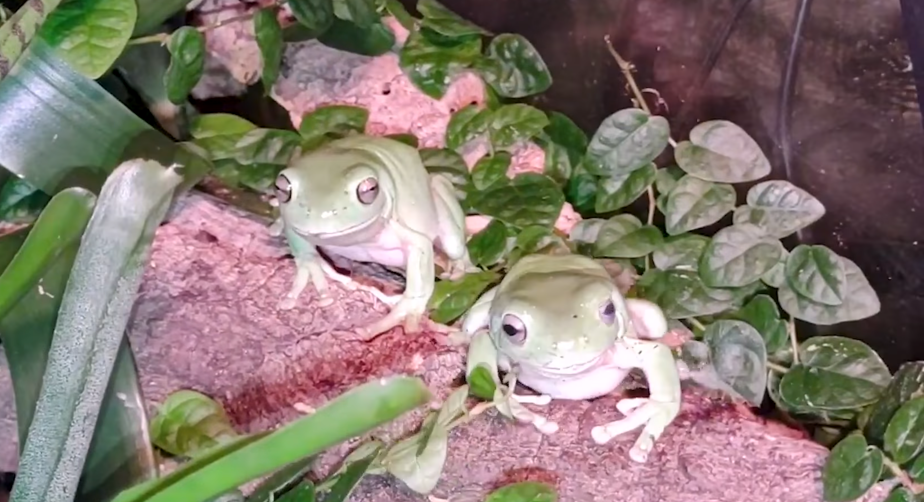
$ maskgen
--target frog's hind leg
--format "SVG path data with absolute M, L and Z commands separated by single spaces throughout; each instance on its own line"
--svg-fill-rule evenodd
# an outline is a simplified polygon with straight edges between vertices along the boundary
M 432 173 L 430 177 L 431 192 L 433 193 L 439 225 L 438 229 L 439 246 L 449 259 L 448 269 L 442 274 L 440 278 L 453 280 L 461 277 L 467 272 L 471 272 L 479 270 L 471 263 L 466 244 L 465 223 L 465 215 L 455 195 L 455 189 L 448 177 L 438 173 Z

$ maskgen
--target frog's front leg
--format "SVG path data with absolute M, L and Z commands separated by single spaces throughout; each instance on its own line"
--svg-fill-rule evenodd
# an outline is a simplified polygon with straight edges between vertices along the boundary
M 440 173 L 432 173 L 430 177 L 431 190 L 436 207 L 437 219 L 439 223 L 439 235 L 440 246 L 449 259 L 448 269 L 439 276 L 443 279 L 455 280 L 461 277 L 466 273 L 480 270 L 472 264 L 467 250 L 465 228 L 465 215 L 461 208 L 455 194 L 455 189 L 450 179 Z
M 639 368 L 644 372 L 649 388 L 649 398 L 624 399 L 617 404 L 617 409 L 627 417 L 592 429 L 592 438 L 599 444 L 603 444 L 616 437 L 643 426 L 643 430 L 629 453 L 631 459 L 637 462 L 644 463 L 652 450 L 655 442 L 678 414 L 681 406 L 681 394 L 680 379 L 674 359 L 669 347 L 661 343 L 625 337 L 618 341 L 614 349 L 613 363 L 624 369 Z
M 516 383 L 511 384 L 508 388 L 501 383 L 498 374 L 498 352 L 486 329 L 476 327 L 477 331 L 472 338 L 468 350 L 466 365 L 466 380 L 470 382 L 472 373 L 480 366 L 487 370 L 494 382 L 496 387 L 493 398 L 494 403 L 498 411 L 509 418 L 524 422 L 530 423 L 543 434 L 552 434 L 558 431 L 558 425 L 545 417 L 526 408 L 523 404 L 548 405 L 552 399 L 548 396 L 528 396 L 518 395 L 513 392 Z
M 317 292 L 322 305 L 329 305 L 333 301 L 329 293 L 329 287 L 324 266 L 330 267 L 319 254 L 315 246 L 289 228 L 285 228 L 285 234 L 296 265 L 296 274 L 290 290 L 277 306 L 281 309 L 286 310 L 292 309 L 310 280 L 313 284 Z
M 407 256 L 406 279 L 405 289 L 400 299 L 382 319 L 358 330 L 360 335 L 367 340 L 375 337 L 403 323 L 406 334 L 417 333 L 421 330 L 421 321 L 425 314 L 429 300 L 433 292 L 435 278 L 433 244 L 426 236 L 409 228 L 397 221 L 389 222 L 391 228 L 399 238 Z

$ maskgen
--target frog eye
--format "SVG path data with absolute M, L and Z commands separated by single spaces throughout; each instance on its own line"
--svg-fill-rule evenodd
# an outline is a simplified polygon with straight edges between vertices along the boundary
M 288 178 L 284 175 L 280 174 L 275 181 L 275 198 L 281 203 L 286 203 L 291 200 L 292 192 L 291 184 Z
M 366 205 L 372 204 L 377 198 L 379 191 L 379 186 L 377 180 L 371 177 L 363 180 L 357 187 L 357 196 L 360 202 Z
M 521 319 L 512 314 L 508 314 L 503 317 L 501 327 L 503 332 L 513 344 L 522 345 L 526 339 L 526 328 Z
M 608 300 L 600 309 L 600 317 L 604 324 L 608 325 L 613 325 L 616 319 L 616 311 L 615 306 L 612 300 Z

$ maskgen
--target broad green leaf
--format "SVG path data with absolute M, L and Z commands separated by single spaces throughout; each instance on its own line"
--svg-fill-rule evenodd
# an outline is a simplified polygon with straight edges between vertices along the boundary
M 41 28 L 38 36 L 44 39 L 67 64 L 88 78 L 97 79 L 104 75 L 112 66 L 121 54 L 133 32 L 138 14 L 137 3 L 133 0 L 70 0 L 61 3 L 59 7 L 49 14 Z
M 222 113 L 212 113 L 199 115 L 191 121 L 190 134 L 194 139 L 201 139 L 229 135 L 242 135 L 258 127 L 246 119 L 232 114 Z
M 681 235 L 667 237 L 659 248 L 654 251 L 653 260 L 656 267 L 660 269 L 673 269 L 698 270 L 699 260 L 710 241 L 707 237 L 695 234 L 683 234 Z
M 486 64 L 481 74 L 487 83 L 501 96 L 507 98 L 521 98 L 541 93 L 547 90 L 552 84 L 553 80 L 546 64 L 534 46 L 522 35 L 506 33 L 497 36 L 492 39 L 486 51 Z M 428 22 L 425 17 L 424 24 Z
M 340 19 L 335 17 L 329 29 L 318 37 L 318 41 L 329 47 L 339 50 L 372 57 L 379 56 L 389 52 L 396 45 L 396 39 L 393 32 L 379 20 L 375 20 L 369 27 L 362 27 L 353 22 Z
M 709 325 L 702 337 L 709 348 L 711 361 L 719 377 L 752 405 L 759 407 L 762 403 L 767 382 L 767 352 L 763 340 L 757 330 L 746 322 L 731 320 L 719 320 Z
M 658 228 L 652 225 L 644 225 L 635 217 L 630 214 L 620 214 L 611 218 L 601 227 L 593 248 L 595 257 L 625 258 L 632 258 L 643 257 L 655 250 L 663 243 L 663 237 Z
M 658 169 L 657 172 L 655 182 L 655 187 L 658 193 L 664 195 L 669 194 L 674 188 L 679 180 L 685 176 L 686 176 L 685 172 L 675 165 L 672 165 L 667 167 Z
M 886 387 L 891 382 L 892 377 L 887 366 L 876 352 L 863 342 L 840 336 L 814 336 L 802 343 L 799 348 L 799 357 L 802 364 L 808 366 L 822 368 L 855 378 L 866 380 L 880 387 Z
M 407 10 L 399 0 L 385 0 L 384 4 L 386 11 L 398 21 L 400 25 L 409 31 L 413 31 L 416 24 L 416 20 Z
M 436 420 L 436 414 L 431 414 L 422 427 L 422 431 L 395 444 L 386 454 L 381 462 L 387 471 L 403 482 L 412 490 L 418 493 L 427 494 L 434 489 L 442 473 L 448 450 L 448 430 Z
M 741 290 L 712 288 L 705 286 L 696 271 L 672 269 L 667 271 L 653 268 L 645 272 L 636 284 L 636 290 L 640 298 L 648 299 L 659 305 L 667 317 L 674 319 L 682 319 L 712 315 L 740 307 L 746 288 Z
M 764 294 L 760 294 L 751 299 L 745 306 L 730 315 L 730 317 L 744 321 L 754 327 L 763 339 L 768 354 L 772 354 L 786 347 L 789 341 L 786 323 L 782 320 L 776 303 L 771 297 Z
M 366 29 L 371 27 L 375 22 L 379 21 L 380 17 L 377 13 L 375 3 L 371 0 L 340 0 L 333 4 L 335 16 L 343 20 L 351 22 L 360 28 Z M 343 6 L 342 13 L 337 11 L 339 6 Z
M 524 481 L 500 487 L 489 494 L 484 502 L 557 502 L 558 495 L 553 487 L 547 484 L 533 481 Z
M 611 175 L 599 178 L 596 194 L 595 209 L 596 213 L 605 213 L 612 212 L 627 206 L 639 198 L 655 180 L 656 168 L 653 163 L 628 173 Z
M 287 466 L 279 470 L 259 483 L 259 485 L 246 497 L 246 502 L 281 502 L 282 499 L 277 495 L 280 493 L 292 487 L 294 488 L 287 493 L 295 492 L 298 488 L 292 486 L 297 484 L 302 485 L 306 483 L 311 484 L 307 480 L 299 483 L 311 469 L 314 457 L 306 457 Z M 297 502 L 307 502 L 303 498 Z
M 5 182 L 1 182 L 0 193 L 0 222 L 17 223 L 25 223 L 33 221 L 50 199 L 48 195 L 26 181 L 20 178 L 13 176 Z
M 422 16 L 422 24 L 423 26 L 448 37 L 457 37 L 469 35 L 478 35 L 491 36 L 492 34 L 488 31 L 463 18 L 435 0 L 418 0 L 416 7 Z
M 830 502 L 849 502 L 857 499 L 867 492 L 879 479 L 882 473 L 883 465 L 883 458 L 882 453 L 877 447 L 868 445 L 862 434 L 852 433 L 836 445 L 832 450 L 825 464 L 822 475 L 824 500 Z
M 688 378 L 699 386 L 720 391 L 735 399 L 747 401 L 745 397 L 739 393 L 719 376 L 711 359 L 711 350 L 707 344 L 694 339 L 684 342 L 679 351 L 679 363 L 683 363 L 686 367 Z
M 330 136 L 336 138 L 344 137 L 352 133 L 362 133 L 365 129 L 369 115 L 369 111 L 361 107 L 346 105 L 326 105 L 317 108 L 311 112 L 305 114 L 299 127 L 299 133 L 306 142 L 314 141 L 321 137 Z
M 690 140 L 681 142 L 674 148 L 674 156 L 678 166 L 687 173 L 703 180 L 722 183 L 738 183 L 755 181 L 770 174 L 771 168 L 769 161 L 755 141 L 742 129 L 734 123 L 722 120 L 714 120 L 698 124 L 690 132 Z
M 434 291 L 429 301 L 430 317 L 433 321 L 445 324 L 453 321 L 468 311 L 482 293 L 492 284 L 501 277 L 495 272 L 489 271 L 469 273 L 462 278 L 454 281 L 446 280 L 438 281 L 435 285 Z
M 670 133 L 668 121 L 663 117 L 650 115 L 641 109 L 629 108 L 618 111 L 604 119 L 590 141 L 585 158 L 589 171 L 594 174 L 605 175 L 624 174 L 648 165 L 664 150 L 668 143 Z
M 736 202 L 736 194 L 734 188 L 727 184 L 718 184 L 702 180 L 692 176 L 686 175 L 679 179 L 668 193 L 665 210 L 665 227 L 668 235 L 678 235 L 714 224 L 720 220 L 728 213 L 733 210 Z
M 468 193 L 465 203 L 477 213 L 498 219 L 515 228 L 522 228 L 533 225 L 552 227 L 559 216 L 564 203 L 564 196 L 557 184 L 550 178 L 544 175 L 533 173 L 521 173 L 511 180 L 503 183 L 496 183 L 486 190 Z
M 786 262 L 790 253 L 784 248 L 783 248 L 780 259 L 773 267 L 761 276 L 761 281 L 771 287 L 778 288 L 782 286 L 786 280 L 784 271 Z
M 579 127 L 567 116 L 559 112 L 553 111 L 548 111 L 547 115 L 549 122 L 544 131 L 551 141 L 562 146 L 567 150 L 571 165 L 576 167 L 580 162 L 588 146 L 589 141 L 585 132 Z
M 502 222 L 498 220 L 492 220 L 490 224 L 485 228 L 471 237 L 467 244 L 470 256 L 473 264 L 486 268 L 492 266 L 501 260 L 507 249 L 507 241 L 508 231 L 506 225 Z
M 80 478 L 101 412 L 107 388 L 124 345 L 124 334 L 148 257 L 154 232 L 166 213 L 176 188 L 184 180 L 178 174 L 154 161 L 136 159 L 122 164 L 107 178 L 83 236 L 61 301 L 35 411 L 21 455 L 12 500 L 26 502 L 47 500 L 50 494 L 70 501 L 76 495 Z
M 548 119 L 542 111 L 529 105 L 517 103 L 502 106 L 491 113 L 488 130 L 493 146 L 497 149 L 504 149 L 521 140 L 528 140 L 539 134 L 549 123 Z
M 334 20 L 333 5 L 332 0 L 288 0 L 287 3 L 297 21 L 311 32 L 315 36 L 322 34 L 331 26 Z
M 481 57 L 482 42 L 479 36 L 475 35 L 460 37 L 438 44 L 433 41 L 438 37 L 426 35 L 425 27 L 411 32 L 400 52 L 400 65 L 403 71 L 420 91 L 434 99 L 441 99 L 455 75 Z
M 895 413 L 888 425 L 884 437 L 884 449 L 897 464 L 903 464 L 911 460 L 924 450 L 924 397 L 918 397 L 904 403 Z
M 569 239 L 574 242 L 592 244 L 597 241 L 600 231 L 606 223 L 607 219 L 597 218 L 588 218 L 582 220 L 572 227 L 569 233 Z
M 164 78 L 164 84 L 166 88 L 168 99 L 175 104 L 181 104 L 186 101 L 190 93 L 202 77 L 205 66 L 205 39 L 203 33 L 190 26 L 183 26 L 171 34 L 167 46 L 171 56 L 171 61 Z
M 467 378 L 470 394 L 484 400 L 492 401 L 497 386 L 494 380 L 491 376 L 490 369 L 482 364 L 478 364 L 472 371 Z
M 595 205 L 597 189 L 597 177 L 593 175 L 585 173 L 576 173 L 570 178 L 566 187 L 566 198 L 575 210 L 584 215 L 591 213 L 595 210 Z
M 727 227 L 718 231 L 706 247 L 700 260 L 699 273 L 706 285 L 712 287 L 742 287 L 757 281 L 778 262 L 783 248 L 780 242 L 766 236 L 756 226 L 744 224 Z
M 227 440 L 238 436 L 222 406 L 212 399 L 198 392 L 190 390 L 179 390 L 169 395 L 161 405 L 157 414 L 151 422 L 151 440 L 155 445 L 173 455 L 192 457 Z
M 881 443 L 889 422 L 894 414 L 902 404 L 913 398 L 924 396 L 924 361 L 904 362 L 898 369 L 880 398 L 872 407 L 867 422 L 863 428 L 865 435 L 875 442 Z
M 281 165 L 287 165 L 298 147 L 300 146 L 302 139 L 299 134 L 292 131 L 272 129 L 255 129 L 243 135 L 235 144 L 231 158 L 242 164 L 250 164 L 265 163 Z
M 419 152 L 422 162 L 429 173 L 433 174 L 438 173 L 448 176 L 458 189 L 466 186 L 470 178 L 470 173 L 464 160 L 459 154 L 452 150 L 447 148 L 440 149 L 432 148 L 419 149 Z
M 484 119 L 491 114 L 491 110 L 480 110 L 477 105 L 469 104 L 452 114 L 448 123 L 445 138 L 447 149 L 456 150 L 481 135 L 487 133 L 487 121 Z M 473 125 L 472 121 L 476 121 Z
M 269 500 L 268 502 L 315 502 L 316 498 L 316 489 L 315 484 L 308 480 L 304 480 L 293 488 L 285 493 L 280 497 Z
M 573 168 L 570 160 L 569 153 L 566 148 L 554 142 L 543 139 L 541 136 L 534 139 L 535 143 L 542 148 L 545 156 L 544 162 L 543 173 L 551 178 L 561 185 L 566 185 L 572 174 Z
M 276 15 L 276 10 L 271 8 L 263 8 L 256 12 L 253 18 L 255 38 L 261 54 L 262 66 L 262 74 L 261 79 L 267 96 L 278 79 L 284 48 L 283 32 Z
M 375 380 L 350 390 L 329 402 L 311 414 L 275 430 L 249 435 L 221 445 L 184 464 L 178 469 L 139 490 L 123 492 L 114 502 L 164 502 L 182 500 L 201 500 L 222 494 L 236 487 L 301 459 L 312 456 L 351 438 L 359 436 L 381 425 L 389 422 L 426 403 L 431 397 L 425 384 L 418 378 L 398 376 Z
M 924 483 L 924 454 L 917 457 L 907 469 L 907 471 L 912 480 L 917 483 Z
M 349 500 L 351 494 L 361 481 L 368 471 L 372 468 L 384 445 L 380 442 L 374 442 L 373 447 L 367 449 L 362 457 L 345 459 L 344 463 L 337 475 L 337 480 L 324 498 L 324 502 L 343 502 Z
M 917 497 L 910 491 L 906 488 L 898 485 L 890 492 L 888 496 L 883 502 L 918 502 Z
M 780 397 L 792 409 L 811 411 L 852 410 L 874 403 L 882 393 L 882 387 L 870 381 L 845 375 L 841 373 L 821 368 L 802 365 L 795 365 L 782 378 L 779 389 Z
M 793 317 L 818 325 L 829 325 L 858 320 L 870 317 L 878 313 L 881 307 L 878 296 L 859 267 L 853 261 L 841 256 L 840 259 L 843 264 L 846 276 L 844 303 L 837 306 L 824 305 L 805 297 L 792 289 L 787 281 L 782 284 L 778 292 L 779 306 Z
M 446 399 L 441 406 L 436 418 L 436 424 L 443 427 L 449 427 L 451 423 L 460 417 L 466 415 L 468 411 L 466 403 L 469 393 L 468 385 L 462 385 L 453 391 Z
M 510 166 L 512 156 L 507 152 L 496 152 L 495 155 L 482 157 L 474 166 L 471 173 L 472 184 L 476 190 L 485 190 L 495 184 L 504 182 L 507 178 L 507 172 Z
M 770 236 L 781 239 L 816 222 L 825 214 L 825 208 L 819 200 L 804 190 L 785 180 L 772 180 L 759 183 L 750 188 L 747 194 L 747 205 L 737 208 L 734 215 L 735 223 L 744 222 L 752 223 L 763 229 Z
M 814 302 L 832 306 L 842 305 L 844 301 L 844 296 L 847 292 L 846 270 L 839 256 L 829 248 L 821 245 L 806 245 L 802 244 L 792 250 L 784 266 L 784 274 L 788 285 L 794 292 Z

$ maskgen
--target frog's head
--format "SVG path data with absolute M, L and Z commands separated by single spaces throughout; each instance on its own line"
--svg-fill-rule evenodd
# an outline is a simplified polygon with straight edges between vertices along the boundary
M 529 366 L 549 373 L 564 374 L 580 373 L 595 364 L 613 345 L 618 338 L 626 334 L 628 319 L 625 302 L 613 283 L 598 275 L 574 273 L 570 271 L 550 271 L 524 274 L 505 289 L 503 283 L 491 308 L 490 328 L 500 353 L 520 365 Z
M 287 226 L 299 234 L 322 239 L 331 239 L 359 232 L 374 224 L 391 211 L 391 199 L 388 195 L 392 178 L 383 175 L 382 160 L 370 152 L 355 149 L 327 148 L 302 156 L 294 164 L 280 172 L 275 182 L 275 195 L 278 201 L 281 215 Z

